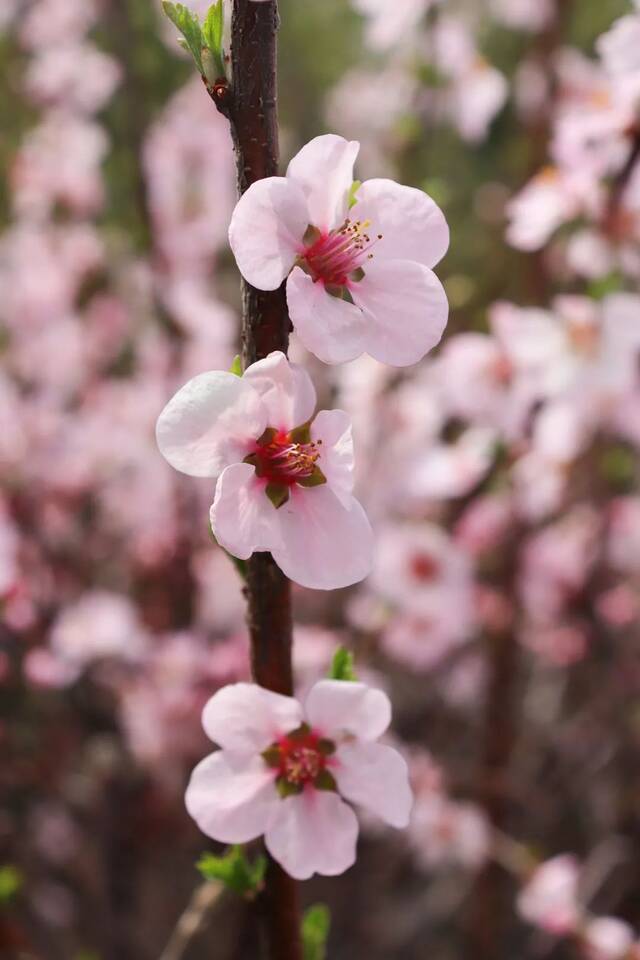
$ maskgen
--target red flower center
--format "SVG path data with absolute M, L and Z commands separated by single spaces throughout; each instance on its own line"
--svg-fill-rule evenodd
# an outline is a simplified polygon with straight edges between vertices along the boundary
M 313 441 L 309 438 L 307 442 L 300 442 L 294 438 L 296 431 L 288 433 L 269 428 L 258 442 L 250 460 L 256 467 L 256 474 L 271 483 L 289 486 L 311 478 L 316 470 L 316 465 L 320 455 L 321 440 Z
M 276 771 L 276 779 L 280 793 L 284 796 L 301 792 L 305 787 L 310 786 L 324 790 L 335 790 L 335 781 L 329 769 L 330 762 L 329 757 L 335 752 L 335 743 L 324 738 L 316 731 L 303 724 L 300 728 L 282 736 L 267 749 L 262 755 L 266 763 Z
M 315 282 L 320 279 L 326 285 L 338 287 L 346 286 L 350 280 L 358 279 L 354 275 L 360 270 L 365 262 L 373 256 L 370 250 L 373 244 L 367 230 L 371 226 L 370 221 L 351 221 L 348 217 L 342 226 L 336 230 L 315 236 L 302 256 Z M 377 240 L 383 238 L 379 233 Z
M 424 552 L 413 554 L 410 561 L 410 567 L 413 577 L 423 582 L 433 581 L 438 575 L 440 568 L 438 561 L 430 555 Z

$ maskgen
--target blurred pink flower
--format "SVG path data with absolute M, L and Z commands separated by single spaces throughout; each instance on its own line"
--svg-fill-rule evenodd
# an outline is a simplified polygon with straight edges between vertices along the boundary
M 581 932 L 581 938 L 588 960 L 624 960 L 628 955 L 634 941 L 633 929 L 625 922 L 615 917 L 598 917 L 588 921 Z
M 518 896 L 517 907 L 520 916 L 528 922 L 555 935 L 561 936 L 574 932 L 579 924 L 580 910 L 578 899 L 579 863 L 574 856 L 566 854 L 557 856 L 541 864 L 536 868 Z
M 354 864 L 358 825 L 354 812 L 345 800 L 361 805 L 397 829 L 407 826 L 412 802 L 406 763 L 393 748 L 376 742 L 390 724 L 391 706 L 386 694 L 355 682 L 323 680 L 314 685 L 303 706 L 298 701 L 247 683 L 226 687 L 211 698 L 202 714 L 205 731 L 222 749 L 203 760 L 194 771 L 186 793 L 187 810 L 206 834 L 225 843 L 242 843 L 264 834 L 267 849 L 292 877 L 305 880 L 314 874 L 338 875 Z

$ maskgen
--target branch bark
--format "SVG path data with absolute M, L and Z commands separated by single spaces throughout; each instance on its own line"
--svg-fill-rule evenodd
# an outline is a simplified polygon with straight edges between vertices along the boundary
M 279 153 L 277 109 L 277 32 L 279 21 L 277 0 L 261 3 L 250 0 L 234 0 L 231 33 L 231 84 L 222 80 L 207 89 L 219 110 L 229 119 L 236 157 L 238 192 L 240 196 L 255 181 L 278 174 Z M 289 696 L 293 691 L 291 655 L 292 627 L 290 584 L 268 553 L 257 553 L 248 561 L 246 590 L 253 679 L 260 685 Z M 276 350 L 287 352 L 290 328 L 284 286 L 275 291 L 259 291 L 242 280 L 242 358 L 243 368 Z M 270 955 L 275 960 L 302 960 L 297 884 L 271 859 L 267 872 L 266 887 L 259 906 L 266 926 Z

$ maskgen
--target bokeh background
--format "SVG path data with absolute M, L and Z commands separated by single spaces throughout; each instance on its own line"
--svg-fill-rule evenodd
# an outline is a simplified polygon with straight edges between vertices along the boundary
M 339 368 L 324 368 L 292 341 L 292 356 L 308 365 L 324 404 L 344 407 L 354 418 L 359 494 L 377 531 L 379 564 L 367 583 L 327 595 L 295 588 L 295 668 L 300 691 L 325 673 L 338 643 L 355 651 L 359 675 L 388 689 L 395 705 L 394 737 L 410 760 L 417 802 L 409 831 L 397 833 L 364 821 L 358 863 L 342 877 L 303 884 L 304 903 L 327 902 L 333 914 L 328 957 L 376 960 L 621 960 L 637 956 L 640 933 L 640 500 L 638 496 L 640 300 L 640 174 L 635 177 L 640 69 L 625 35 L 607 33 L 618 16 L 635 17 L 625 0 L 439 0 L 281 0 L 280 95 L 283 161 L 316 134 L 329 130 L 362 141 L 358 177 L 386 176 L 425 189 L 443 206 L 451 227 L 451 249 L 438 270 L 449 295 L 452 317 L 442 346 L 415 368 L 393 371 L 365 358 Z M 193 864 L 212 845 L 189 820 L 183 806 L 185 779 L 208 748 L 198 720 L 203 703 L 220 685 L 247 677 L 247 642 L 240 576 L 207 531 L 211 483 L 176 476 L 158 454 L 153 435 L 156 416 L 178 385 L 202 369 L 229 368 L 238 344 L 239 280 L 225 237 L 236 190 L 229 133 L 154 0 L 0 0 L 0 202 L 0 787 L 0 956 L 46 960 L 156 960 L 201 880 Z M 252 905 L 225 896 L 180 954 L 188 960 L 257 957 L 256 920 Z

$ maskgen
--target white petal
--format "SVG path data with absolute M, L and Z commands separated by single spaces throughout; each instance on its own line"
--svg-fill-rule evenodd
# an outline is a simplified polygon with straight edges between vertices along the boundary
M 348 205 L 348 196 L 353 180 L 353 168 L 360 146 L 356 141 L 348 141 L 338 135 L 326 134 L 315 138 L 305 145 L 291 161 L 287 170 L 287 179 L 300 187 L 306 199 L 308 209 L 309 223 L 326 232 L 341 224 L 347 215 Z
M 422 190 L 398 184 L 388 179 L 373 179 L 363 183 L 356 193 L 356 203 L 348 214 L 352 220 L 372 221 L 368 231 L 372 238 L 382 233 L 382 240 L 375 240 L 374 255 L 376 259 L 404 259 L 418 262 L 430 268 L 441 260 L 449 247 L 449 229 L 443 213 L 434 201 Z
M 324 736 L 331 739 L 349 734 L 366 741 L 373 741 L 382 735 L 388 727 L 391 719 L 391 705 L 388 697 L 383 691 L 372 688 L 363 683 L 357 682 L 330 680 L 321 680 L 314 685 L 306 699 L 304 709 L 305 715 L 310 725 Z
M 254 466 L 244 463 L 236 463 L 224 470 L 217 483 L 214 501 L 210 511 L 210 521 L 213 534 L 220 545 L 235 557 L 246 560 L 256 551 L 274 550 L 281 542 L 279 525 L 275 507 L 265 494 L 266 482 L 256 477 Z
M 367 264 L 364 278 L 350 288 L 355 303 L 362 308 L 368 321 L 363 348 L 375 359 L 393 366 L 405 366 L 417 362 L 439 342 L 447 322 L 448 304 L 445 292 L 439 280 L 432 271 L 420 264 L 405 260 L 382 261 L 374 259 Z
M 372 530 L 363 508 L 355 498 L 346 495 L 338 496 L 327 483 L 313 488 L 291 487 L 290 500 L 276 511 L 281 541 L 270 550 L 279 567 L 293 581 L 308 588 L 330 590 L 348 586 L 365 578 L 372 569 L 374 548 Z
M 314 282 L 311 277 L 298 267 L 293 270 L 287 282 L 287 299 L 291 321 L 298 336 L 307 349 L 325 363 L 338 364 L 354 359 L 362 353 L 367 322 L 362 313 L 355 305 L 345 300 L 329 295 L 321 281 Z
M 341 499 L 344 494 L 351 494 L 354 483 L 354 453 L 351 417 L 344 411 L 336 409 L 328 411 L 320 411 L 311 424 L 311 436 L 314 441 L 322 440 L 322 444 L 319 465 L 331 488 Z
M 259 394 L 267 411 L 268 426 L 287 431 L 308 421 L 314 413 L 316 404 L 316 392 L 310 377 L 304 368 L 289 361 L 282 352 L 276 350 L 263 359 L 252 364 L 244 373 L 244 377 Z
M 376 743 L 347 743 L 339 746 L 335 756 L 337 762 L 331 769 L 341 794 L 348 800 L 362 806 L 376 814 L 387 823 L 397 828 L 403 828 L 408 825 L 413 799 L 410 787 L 407 764 L 397 750 L 387 745 Z
M 239 269 L 246 280 L 258 289 L 271 290 L 278 288 L 289 272 L 302 245 L 302 240 L 310 219 L 303 191 L 285 177 L 272 177 L 255 181 L 239 200 L 232 215 L 229 231 L 229 241 Z
M 207 757 L 197 765 L 192 774 L 186 792 L 185 801 L 188 812 L 205 834 L 218 841 L 225 843 L 244 843 L 264 833 L 280 800 L 275 787 L 274 774 L 259 756 L 237 762 L 225 752 L 221 751 Z
M 197 376 L 186 383 L 167 404 L 157 420 L 156 437 L 160 452 L 174 468 L 192 476 L 215 477 L 228 465 L 244 458 L 249 444 L 263 433 L 266 426 L 266 414 L 259 396 L 247 382 L 231 373 L 212 371 Z
M 315 873 L 330 876 L 341 874 L 355 863 L 358 828 L 357 819 L 352 809 L 334 792 L 309 789 L 298 796 L 294 796 L 283 799 L 265 834 L 265 841 L 268 851 L 293 878 L 300 880 L 308 879 Z
M 293 698 L 276 693 L 251 683 L 236 683 L 222 688 L 210 698 L 203 710 L 202 723 L 208 737 L 226 750 L 259 754 L 280 736 L 299 727 L 303 718 L 301 705 Z

